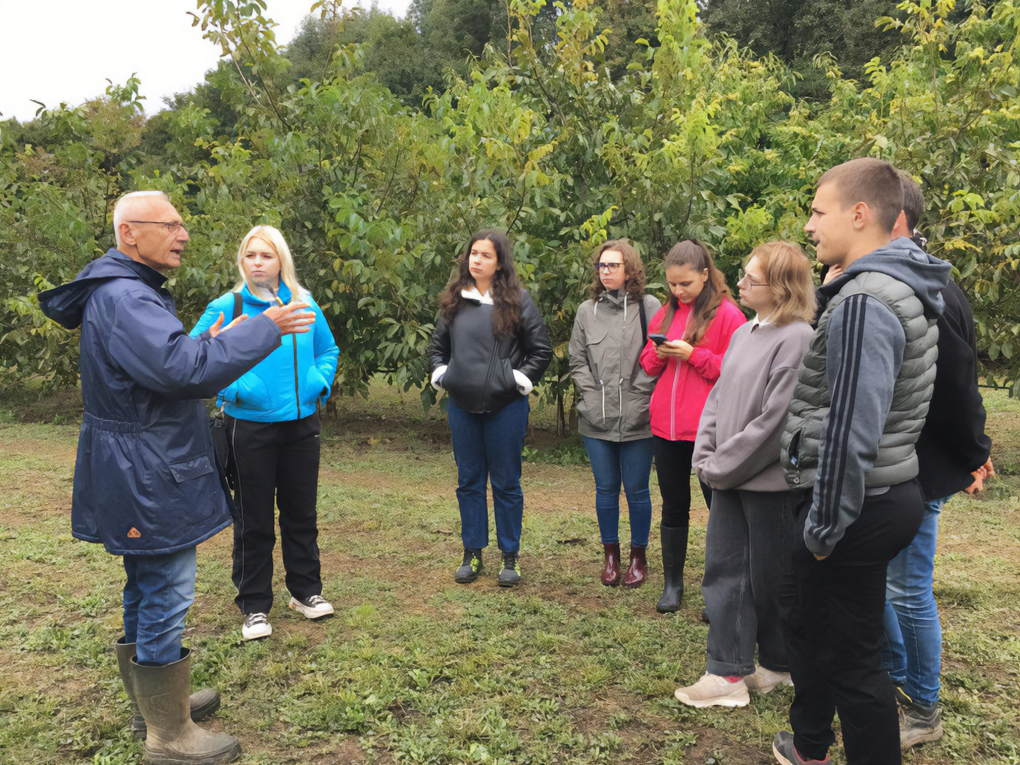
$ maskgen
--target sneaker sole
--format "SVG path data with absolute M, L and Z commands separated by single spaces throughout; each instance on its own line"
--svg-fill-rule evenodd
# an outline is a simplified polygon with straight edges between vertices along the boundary
M 710 699 L 692 699 L 678 689 L 674 692 L 674 696 L 680 701 L 686 705 L 697 708 L 704 708 L 716 706 L 729 707 L 743 707 L 749 705 L 749 698 L 743 698 L 738 696 L 732 697 L 718 697 Z
M 941 722 L 934 730 L 928 731 L 911 731 L 906 735 L 901 734 L 901 750 L 905 751 L 919 744 L 937 741 L 943 737 L 944 733 Z
M 519 579 L 515 581 L 510 581 L 498 580 L 498 586 L 506 588 L 514 587 L 520 584 L 520 580 Z
M 321 613 L 309 613 L 313 609 L 308 609 L 296 601 L 293 598 L 289 604 L 289 608 L 301 614 L 310 620 L 318 620 L 334 614 L 334 610 L 332 606 L 330 606 L 329 610 Z
M 778 750 L 773 742 L 772 750 L 775 757 L 778 762 L 782 765 L 796 765 Z
M 245 634 L 242 630 L 242 636 L 243 640 L 248 641 L 259 640 L 264 639 L 272 635 L 272 629 L 271 627 L 263 634 Z

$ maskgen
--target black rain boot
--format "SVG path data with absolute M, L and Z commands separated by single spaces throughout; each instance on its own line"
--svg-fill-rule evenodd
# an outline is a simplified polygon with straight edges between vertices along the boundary
M 664 590 L 656 605 L 656 610 L 661 613 L 671 613 L 679 610 L 684 589 L 683 576 L 687 552 L 687 543 L 689 526 L 678 527 L 674 528 L 660 525 L 661 543 L 663 564 Z

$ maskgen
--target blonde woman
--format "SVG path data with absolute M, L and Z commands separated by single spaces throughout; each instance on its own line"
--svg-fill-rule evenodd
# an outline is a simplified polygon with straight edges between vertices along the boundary
M 810 323 L 816 308 L 810 262 L 798 245 L 774 240 L 753 249 L 738 285 L 741 303 L 757 315 L 733 334 L 718 381 L 710 393 L 701 418 L 692 461 L 700 479 L 713 489 L 707 532 L 703 589 L 709 621 L 707 672 L 697 683 L 674 692 L 678 700 L 692 707 L 743 706 L 749 702 L 748 689 L 767 694 L 779 683 L 791 683 L 778 607 L 779 585 L 788 567 L 794 500 L 779 462 L 781 433 L 801 362 L 813 334 Z
M 272 604 L 273 550 L 275 543 L 275 510 L 278 506 L 281 544 L 291 608 L 312 620 L 334 613 L 332 605 L 323 598 L 317 537 L 316 501 L 320 451 L 318 406 L 328 399 L 337 367 L 338 349 L 321 309 L 297 280 L 293 259 L 283 235 L 273 226 L 256 226 L 242 240 L 236 257 L 240 280 L 233 290 L 211 302 L 191 333 L 195 337 L 224 316 L 224 322 L 260 314 L 271 306 L 299 300 L 316 316 L 310 332 L 285 338 L 281 346 L 218 395 L 218 403 L 224 407 L 236 485 L 235 502 L 238 514 L 234 525 L 233 580 L 238 591 L 235 602 L 244 616 L 242 635 L 247 640 L 269 637 L 272 632 L 268 617 Z

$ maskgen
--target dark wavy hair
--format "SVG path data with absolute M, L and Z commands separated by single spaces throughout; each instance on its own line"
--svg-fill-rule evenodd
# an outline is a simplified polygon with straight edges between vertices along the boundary
M 721 303 L 728 298 L 732 303 L 732 297 L 722 272 L 715 266 L 714 261 L 706 246 L 694 239 L 688 239 L 675 244 L 665 256 L 664 263 L 666 269 L 676 266 L 688 266 L 698 272 L 708 270 L 709 277 L 692 308 L 692 315 L 683 339 L 695 346 L 703 337 L 709 325 L 714 318 Z M 664 317 L 656 331 L 665 332 L 672 322 L 679 305 L 678 299 L 671 294 Z
M 511 245 L 506 235 L 499 231 L 490 229 L 480 231 L 474 234 L 458 258 L 456 270 L 439 296 L 441 316 L 448 324 L 452 322 L 463 300 L 460 290 L 474 288 L 475 282 L 469 271 L 469 258 L 472 247 L 477 241 L 487 240 L 493 244 L 497 255 L 497 268 L 490 291 L 494 304 L 492 330 L 497 338 L 514 336 L 520 326 L 522 309 L 521 296 L 522 287 L 514 264 Z
M 601 255 L 605 252 L 611 250 L 621 252 L 626 278 L 622 288 L 629 296 L 631 300 L 639 300 L 643 297 L 646 280 L 645 270 L 640 256 L 632 244 L 626 239 L 606 241 L 595 253 L 592 260 L 592 267 L 594 271 L 594 277 L 591 287 L 591 299 L 596 302 L 600 295 L 607 290 L 600 280 L 600 272 L 595 268 L 600 261 Z

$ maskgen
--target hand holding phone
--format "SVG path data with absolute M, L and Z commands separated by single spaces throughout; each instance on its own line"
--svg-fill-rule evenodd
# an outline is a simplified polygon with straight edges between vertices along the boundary
M 667 341 L 666 335 L 661 333 L 651 333 L 648 337 L 654 342 L 656 346 L 658 346 Z

